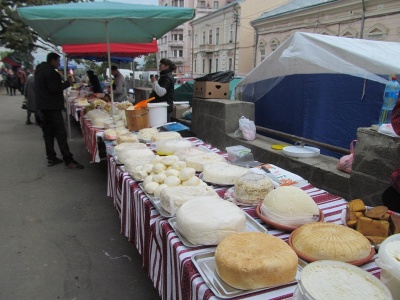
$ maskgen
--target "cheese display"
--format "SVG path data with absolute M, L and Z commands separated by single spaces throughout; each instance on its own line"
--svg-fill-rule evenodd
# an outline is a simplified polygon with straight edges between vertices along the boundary
M 156 152 L 161 155 L 170 155 L 174 154 L 177 150 L 182 149 L 188 148 L 192 147 L 192 143 L 188 140 L 182 139 L 183 138 L 180 138 L 176 139 L 166 139 L 158 141 L 156 145 Z
M 92 125 L 95 127 L 104 128 L 105 126 L 105 121 L 109 119 L 109 116 L 95 116 L 92 120 Z
M 150 141 L 152 136 L 158 132 L 157 128 L 143 128 L 138 131 L 138 138 L 142 140 L 149 141 Z
M 243 176 L 249 172 L 246 168 L 234 165 L 224 162 L 214 162 L 216 163 L 209 164 L 204 167 L 203 174 L 203 180 L 210 183 L 228 185 L 234 185 L 239 178 Z
M 177 132 L 157 132 L 151 136 L 151 142 L 157 142 L 164 139 L 173 139 L 182 138 L 182 136 Z
M 187 201 L 197 196 L 218 196 L 218 194 L 210 187 L 206 185 L 200 185 L 198 186 L 173 186 L 163 189 L 160 194 L 160 203 L 163 208 L 169 213 L 173 215 L 180 206 Z
M 226 162 L 225 158 L 220 155 L 216 153 L 210 152 L 205 152 L 199 155 L 195 155 L 187 156 L 184 160 L 189 168 L 190 167 L 194 168 L 197 172 L 201 172 L 203 171 L 205 166 L 219 162 Z
M 117 136 L 123 135 L 131 133 L 127 128 L 123 127 L 117 127 L 116 130 Z
M 114 149 L 117 155 L 120 154 L 121 151 L 126 148 L 137 149 L 149 149 L 146 144 L 142 143 L 120 143 L 114 147 Z
M 118 152 L 118 160 L 123 163 L 125 163 L 126 160 L 130 158 L 152 158 L 154 155 L 153 151 L 152 151 L 149 149 L 136 149 L 128 147 L 129 148 L 125 148 Z
M 75 102 L 77 106 L 89 106 L 90 104 L 87 100 L 86 98 L 80 98 L 75 101 Z
M 257 232 L 244 232 L 230 235 L 221 241 L 216 248 L 215 257 L 216 270 L 219 276 L 224 282 L 233 287 L 239 289 L 248 290 L 276 286 L 286 284 L 294 280 L 297 272 L 298 258 L 295 252 L 284 241 L 277 237 L 263 233 Z
M 132 133 L 130 133 L 126 134 L 117 136 L 117 144 L 124 143 L 138 143 L 139 141 L 136 135 Z
M 205 151 L 200 149 L 200 148 L 195 147 L 192 147 L 188 148 L 179 149 L 173 154 L 176 155 L 179 159 L 179 160 L 183 161 L 189 156 L 198 155 L 206 153 Z
M 262 174 L 248 173 L 239 178 L 236 182 L 234 186 L 234 196 L 235 200 L 243 204 L 248 204 L 252 205 L 261 203 L 269 192 L 273 190 L 274 186 L 271 180 L 266 176 Z
M 176 221 L 177 227 L 180 232 L 188 241 L 194 245 L 216 245 L 224 238 L 232 234 L 246 231 L 246 217 L 244 211 L 231 202 L 228 202 L 216 196 L 202 196 L 195 197 L 181 205 L 176 214 Z
M 260 208 L 262 215 L 268 219 L 281 225 L 296 227 L 306 223 L 318 221 L 320 217 L 320 212 L 318 206 L 308 194 L 300 188 L 292 186 L 283 186 L 275 189 L 268 193 L 263 202 Z
M 118 104 L 117 106 L 119 110 L 124 110 L 131 106 L 133 106 L 133 104 L 131 102 L 127 101 L 123 101 L 119 103 Z
M 309 264 L 303 268 L 298 286 L 294 294 L 294 299 L 314 299 L 335 300 L 339 299 L 354 300 L 376 299 L 383 300 L 393 299 L 388 288 L 373 275 L 359 268 L 347 263 L 335 261 L 317 261 Z
M 116 134 L 115 130 L 111 129 L 106 129 L 108 130 L 105 130 L 103 134 L 103 138 L 107 140 L 115 140 L 117 138 L 117 134 Z
M 360 233 L 348 227 L 332 223 L 312 222 L 301 226 L 293 231 L 290 237 L 290 241 L 294 249 L 299 256 L 309 261 L 322 260 L 336 260 L 346 262 L 351 262 L 364 259 L 370 255 L 371 251 L 371 245 L 368 239 Z

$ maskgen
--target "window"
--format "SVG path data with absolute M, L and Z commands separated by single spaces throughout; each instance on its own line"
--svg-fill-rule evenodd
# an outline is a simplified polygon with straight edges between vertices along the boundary
M 183 68 L 181 67 L 183 66 L 179 66 L 177 67 L 178 73 L 182 73 Z
M 205 73 L 205 59 L 203 59 L 202 62 L 203 63 L 202 66 L 202 73 Z
M 260 61 L 262 62 L 265 58 L 265 49 L 260 49 Z
M 233 59 L 231 58 L 229 58 L 228 65 L 228 70 L 231 71 L 232 71 L 232 69 Z
M 173 41 L 183 41 L 183 34 L 173 34 Z
M 215 64 L 215 72 L 216 72 L 220 71 L 218 69 L 219 62 L 219 59 L 216 59 Z
M 216 28 L 216 37 L 215 44 L 218 45 L 219 43 L 219 28 Z
M 209 59 L 209 73 L 213 72 L 212 71 L 212 59 Z
M 214 1 L 214 8 L 219 8 L 219 2 L 218 1 Z
M 212 41 L 212 30 L 209 30 L 209 44 L 210 44 L 214 43 Z
M 198 36 L 196 33 L 194 36 L 194 46 L 197 46 L 198 44 Z
M 276 50 L 279 45 L 279 41 L 275 39 L 273 39 L 270 41 L 270 45 L 272 52 Z
M 173 57 L 183 57 L 183 50 L 173 50 Z
M 200 8 L 205 8 L 206 6 L 206 5 L 205 1 L 200 1 L 199 4 Z
M 206 44 L 206 33 L 207 32 L 203 31 L 203 44 L 202 42 L 203 45 Z
M 232 23 L 230 26 L 229 38 L 229 42 L 233 42 L 233 30 L 234 26 Z

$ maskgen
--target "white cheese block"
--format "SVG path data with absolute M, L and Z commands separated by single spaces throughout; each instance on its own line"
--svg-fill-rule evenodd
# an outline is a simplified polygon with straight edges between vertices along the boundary
M 196 147 L 189 147 L 191 148 L 186 148 L 177 150 L 174 154 L 175 155 L 180 159 L 178 160 L 184 161 L 186 157 L 190 156 L 203 154 L 207 152 L 200 149 Z
M 262 174 L 247 173 L 236 181 L 234 189 L 234 196 L 235 200 L 243 204 L 257 204 L 262 202 L 268 193 L 274 189 L 274 186 L 271 180 L 266 176 Z
M 149 149 L 137 149 L 125 148 L 127 149 L 123 149 L 118 155 L 118 160 L 123 163 L 125 163 L 126 160 L 130 158 L 152 158 L 154 155 L 153 151 L 152 151 Z
M 142 128 L 144 129 L 140 129 L 138 133 L 138 138 L 142 140 L 149 141 L 150 141 L 152 136 L 157 133 L 158 133 L 158 130 L 155 128 Z
M 217 163 L 210 164 L 205 166 L 203 172 L 203 179 L 204 181 L 216 184 L 234 185 L 238 179 L 249 172 L 248 169 L 238 166 L 233 165 L 225 162 L 215 162 Z
M 176 211 L 182 204 L 196 196 L 219 196 L 211 187 L 207 186 L 174 186 L 163 189 L 160 194 L 160 204 L 165 210 L 171 214 L 175 214 Z
M 217 162 L 226 162 L 225 158 L 220 155 L 216 153 L 211 152 L 207 152 L 199 155 L 194 155 L 186 157 L 184 161 L 186 162 L 187 167 L 189 167 L 193 168 L 198 172 L 202 172 L 204 168 L 206 165 L 213 164 Z
M 183 138 L 179 138 L 175 139 L 166 139 L 158 141 L 156 145 L 156 152 L 162 155 L 170 155 L 174 154 L 177 150 L 182 149 L 188 148 L 192 147 L 192 143 L 188 140 L 182 139 Z
M 283 186 L 275 189 L 268 193 L 265 198 L 261 207 L 261 213 L 274 222 L 287 226 L 299 226 L 306 223 L 318 221 L 319 217 L 319 208 L 313 199 L 304 191 L 298 187 L 290 186 Z
M 153 142 L 157 142 L 161 140 L 168 139 L 173 139 L 182 138 L 182 136 L 177 132 L 157 132 L 156 134 L 152 135 L 151 140 Z
M 224 238 L 232 234 L 246 231 L 246 217 L 244 211 L 231 202 L 225 201 L 216 196 L 199 196 L 192 199 L 183 204 L 176 212 L 176 221 L 178 229 L 183 236 L 191 243 L 195 245 L 216 245 Z
M 129 134 L 119 135 L 117 138 L 117 144 L 124 143 L 138 143 L 139 141 L 136 135 L 132 133 L 127 133 Z

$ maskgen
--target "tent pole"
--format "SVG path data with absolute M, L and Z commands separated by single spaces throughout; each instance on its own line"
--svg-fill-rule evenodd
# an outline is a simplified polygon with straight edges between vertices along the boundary
M 108 66 L 109 66 L 108 70 L 109 72 L 108 77 L 110 82 L 111 106 L 112 104 L 111 111 L 113 116 L 114 114 L 114 98 L 113 91 L 111 83 L 111 67 L 110 48 L 109 36 L 108 25 L 108 21 L 105 22 L 106 32 L 106 36 L 107 50 Z
M 68 139 L 71 140 L 72 140 L 71 136 L 71 132 L 70 115 L 70 107 L 68 99 L 68 92 L 66 88 L 64 91 L 64 97 L 66 105 L 66 115 L 68 127 Z M 68 80 L 67 67 L 68 69 L 68 59 L 65 53 L 64 54 L 64 80 Z

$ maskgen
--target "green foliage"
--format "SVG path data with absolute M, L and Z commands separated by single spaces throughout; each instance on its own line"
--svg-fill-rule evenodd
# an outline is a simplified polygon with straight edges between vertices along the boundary
M 143 68 L 141 69 L 146 70 L 153 70 L 157 69 L 157 64 L 156 55 L 157 54 L 153 53 L 146 56 L 144 56 L 144 61 Z

